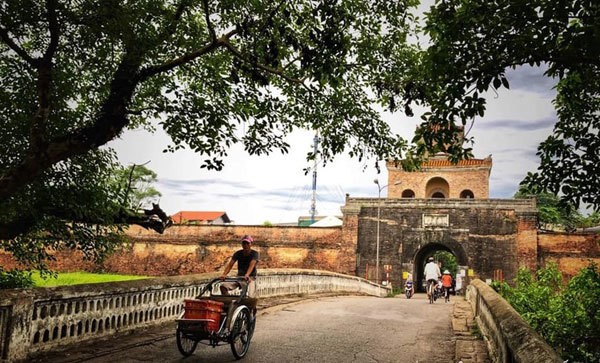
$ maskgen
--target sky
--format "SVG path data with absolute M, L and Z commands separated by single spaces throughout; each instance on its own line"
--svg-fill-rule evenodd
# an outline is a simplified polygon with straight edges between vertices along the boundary
M 297 130 L 286 139 L 291 146 L 288 154 L 274 153 L 268 156 L 249 156 L 240 144 L 231 149 L 222 171 L 210 171 L 200 168 L 202 156 L 189 151 L 180 150 L 174 153 L 162 153 L 169 144 L 169 137 L 159 128 L 154 134 L 141 130 L 129 130 L 107 145 L 116 150 L 120 161 L 125 165 L 149 163 L 145 166 L 156 172 L 159 177 L 155 187 L 162 195 L 158 201 L 163 210 L 169 215 L 182 211 L 223 211 L 237 224 L 290 223 L 297 222 L 299 216 L 309 216 L 313 196 L 312 183 L 312 171 L 306 176 L 303 169 L 314 166 L 306 160 L 306 154 L 312 150 L 314 133 L 310 131 Z M 537 145 L 549 135 L 556 120 L 556 113 L 551 102 L 554 98 L 553 81 L 543 76 L 543 70 L 526 66 L 507 73 L 510 89 L 488 94 L 486 115 L 481 118 L 476 118 L 467 136 L 474 136 L 473 152 L 476 159 L 492 154 L 493 164 L 490 179 L 490 198 L 511 198 L 517 190 L 519 183 L 529 171 L 535 171 L 539 161 L 536 155 Z M 374 158 L 361 162 L 344 154 L 336 158 L 334 162 L 317 166 L 316 211 L 319 216 L 335 215 L 340 216 L 346 193 L 353 197 L 377 197 L 379 190 L 373 179 L 379 179 L 381 187 L 387 184 L 387 171 L 384 166 L 377 175 Z M 419 110 L 415 109 L 415 116 L 410 118 L 401 113 L 381 113 L 384 120 L 390 124 L 392 131 L 410 140 L 420 120 Z M 380 196 L 386 197 L 386 187 Z
M 233 147 L 225 161 L 225 168 L 219 172 L 199 168 L 203 157 L 191 151 L 163 152 L 169 143 L 169 137 L 160 130 L 153 134 L 143 130 L 129 130 L 108 145 L 116 150 L 120 161 L 125 165 L 149 163 L 145 165 L 158 174 L 158 180 L 155 186 L 162 194 L 158 202 L 165 212 L 170 215 L 183 211 L 223 211 L 237 224 L 289 223 L 297 221 L 299 216 L 309 216 L 312 197 L 312 171 L 305 176 L 303 169 L 314 165 L 306 160 L 306 155 L 312 148 L 314 133 L 300 130 L 291 134 L 288 140 L 291 146 L 288 154 L 283 155 L 277 152 L 269 156 L 248 156 L 240 146 Z M 488 108 L 485 117 L 476 119 L 468 134 L 475 138 L 473 150 L 476 159 L 492 155 L 493 165 L 490 177 L 490 198 L 511 198 L 528 171 L 535 171 L 538 164 L 537 145 L 549 135 L 556 120 L 556 114 L 551 102 L 554 97 L 553 82 L 542 75 L 542 69 L 524 67 L 508 73 L 511 90 L 503 90 L 488 97 Z M 316 210 L 318 216 L 340 215 L 346 193 L 353 197 L 378 197 L 378 188 L 373 180 L 377 178 L 382 186 L 387 185 L 387 171 L 384 167 L 378 175 L 374 159 L 361 162 L 341 154 L 331 164 L 317 166 Z M 410 140 L 419 121 L 419 113 L 415 111 L 415 116 L 410 118 L 400 113 L 382 115 L 393 131 Z M 387 188 L 382 190 L 382 197 L 386 196 Z

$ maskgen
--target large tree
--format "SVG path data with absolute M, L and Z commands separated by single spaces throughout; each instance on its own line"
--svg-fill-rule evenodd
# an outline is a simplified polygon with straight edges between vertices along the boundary
M 600 127 L 600 2 L 587 0 L 439 0 L 429 11 L 425 29 L 431 40 L 431 46 L 428 50 L 421 82 L 409 83 L 412 99 L 425 100 L 431 105 L 431 112 L 425 115 L 425 122 L 439 126 L 421 128 L 423 138 L 430 144 L 452 145 L 453 132 L 436 132 L 440 130 L 455 130 L 455 126 L 466 125 L 476 117 L 484 115 L 486 102 L 484 92 L 510 86 L 505 71 L 522 65 L 543 66 L 546 74 L 556 80 L 557 95 L 554 101 L 558 117 L 552 133 L 538 148 L 540 164 L 537 172 L 528 174 L 524 182 L 530 187 L 541 186 L 554 194 L 559 194 L 568 205 L 592 204 L 597 211 L 600 207 L 600 141 L 598 134 Z M 456 148 L 449 151 L 457 158 L 464 157 L 469 153 Z
M 288 151 L 285 136 L 295 128 L 318 129 L 321 139 L 320 158 L 326 161 L 345 151 L 358 158 L 374 156 L 375 160 L 398 156 L 407 143 L 393 135 L 374 107 L 378 101 L 395 109 L 396 88 L 385 86 L 402 84 L 419 53 L 405 41 L 411 30 L 412 17 L 406 12 L 414 0 L 241 1 L 237 0 L 70 0 L 14 0 L 0 4 L 0 155 L 0 237 L 5 248 L 14 252 L 17 257 L 41 255 L 61 241 L 91 252 L 108 250 L 117 243 L 120 225 L 133 222 L 130 214 L 119 201 L 119 191 L 108 181 L 116 166 L 112 151 L 98 148 L 120 135 L 125 129 L 135 127 L 162 128 L 173 138 L 169 151 L 187 147 L 199 153 L 206 168 L 221 169 L 229 147 L 240 142 L 250 154 L 262 155 L 277 150 Z

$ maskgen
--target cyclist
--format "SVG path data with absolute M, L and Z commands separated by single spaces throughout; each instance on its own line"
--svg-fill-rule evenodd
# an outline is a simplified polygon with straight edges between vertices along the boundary
M 427 292 L 428 298 L 430 293 L 430 285 L 433 284 L 437 285 L 438 280 L 441 276 L 440 268 L 434 261 L 434 257 L 430 256 L 428 259 L 428 263 L 425 265 L 424 274 L 427 284 Z
M 247 291 L 248 297 L 254 297 L 256 288 L 252 282 L 255 280 L 257 272 L 256 268 L 259 258 L 259 253 L 252 249 L 253 238 L 249 235 L 245 235 L 242 239 L 242 249 L 235 252 L 227 265 L 220 279 L 224 279 L 237 261 L 238 267 L 237 277 L 244 277 L 245 281 L 239 282 L 225 282 L 221 284 L 220 288 L 222 295 L 228 295 L 230 290 L 242 287 L 242 284 L 248 284 L 248 289 Z
M 442 278 L 442 284 L 444 292 L 445 302 L 449 302 L 450 296 L 450 290 L 452 286 L 452 277 L 449 271 L 450 270 L 444 270 Z

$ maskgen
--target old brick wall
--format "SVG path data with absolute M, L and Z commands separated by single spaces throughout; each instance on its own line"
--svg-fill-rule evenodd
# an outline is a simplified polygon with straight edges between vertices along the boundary
M 576 233 L 572 234 L 553 232 L 540 232 L 538 235 L 538 246 L 540 266 L 544 266 L 548 262 L 555 262 L 566 279 L 576 275 L 578 271 L 587 266 L 593 261 L 600 266 L 600 235 L 588 233 Z
M 534 271 L 549 261 L 555 261 L 566 277 L 571 277 L 592 261 L 600 264 L 599 235 L 586 234 L 545 233 L 537 231 L 534 205 L 526 201 L 498 200 L 412 200 L 403 199 L 348 198 L 342 208 L 344 226 L 328 228 L 245 226 L 172 226 L 163 235 L 133 226 L 128 232 L 131 243 L 99 264 L 83 260 L 81 254 L 73 251 L 61 251 L 50 265 L 55 271 L 98 271 L 159 276 L 221 271 L 233 252 L 241 247 L 239 242 L 244 234 L 251 234 L 256 241 L 255 247 L 261 254 L 260 268 L 304 268 L 326 270 L 375 279 L 377 206 L 381 207 L 380 230 L 380 281 L 385 277 L 384 265 L 392 266 L 389 277 L 395 287 L 402 283 L 402 272 L 410 272 L 418 279 L 425 258 L 437 250 L 451 251 L 457 258 L 459 265 L 474 271 L 475 277 L 492 278 L 495 270 L 502 270 L 505 281 L 512 279 L 520 266 Z M 11 256 L 0 251 L 0 266 L 8 270 L 15 266 Z
M 517 254 L 518 268 L 526 268 L 532 271 L 536 271 L 539 265 L 538 257 L 538 242 L 537 219 L 536 213 L 531 212 L 529 213 L 520 213 L 517 222 Z
M 340 227 L 315 228 L 305 227 L 228 226 L 198 225 L 190 226 L 176 225 L 159 234 L 133 225 L 127 232 L 130 239 L 130 244 L 113 254 L 100 264 L 96 264 L 83 260 L 81 253 L 68 250 L 57 253 L 57 260 L 50 263 L 50 267 L 58 271 L 102 271 L 127 274 L 162 276 L 222 271 L 234 251 L 241 248 L 240 242 L 243 235 L 250 234 L 255 239 L 254 247 L 260 254 L 260 268 L 307 268 L 354 274 L 355 241 L 349 236 L 350 240 L 345 241 Z M 1 254 L 0 261 L 7 268 L 14 264 L 6 254 Z

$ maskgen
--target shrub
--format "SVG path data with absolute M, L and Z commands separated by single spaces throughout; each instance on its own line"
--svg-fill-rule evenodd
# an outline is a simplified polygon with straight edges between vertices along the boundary
M 33 287 L 34 284 L 31 272 L 27 271 L 18 270 L 14 270 L 4 271 L 0 266 L 0 289 L 26 288 Z
M 523 269 L 519 271 L 512 287 L 505 283 L 498 283 L 493 286 L 519 313 L 562 357 L 570 362 L 600 362 L 600 276 L 597 265 L 591 264 L 582 270 L 565 285 L 561 283 L 562 276 L 556 264 L 550 263 L 544 268 L 539 270 L 534 277 L 529 271 Z

